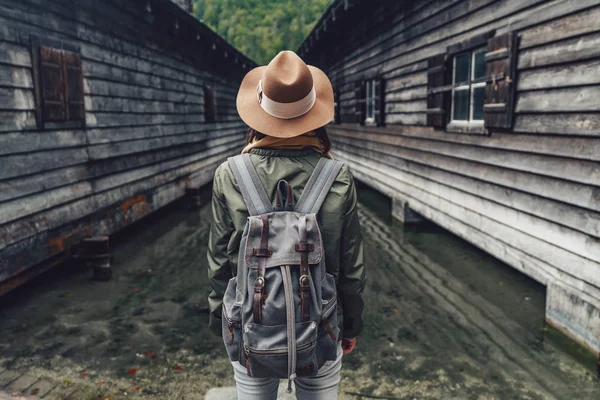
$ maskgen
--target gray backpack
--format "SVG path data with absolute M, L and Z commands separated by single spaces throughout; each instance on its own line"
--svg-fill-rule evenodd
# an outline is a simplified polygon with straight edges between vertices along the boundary
M 288 392 L 296 376 L 310 377 L 316 375 L 319 368 L 328 360 L 336 360 L 339 330 L 337 324 L 337 296 L 334 276 L 325 272 L 324 250 L 316 215 L 341 167 L 341 162 L 321 158 L 295 206 L 292 188 L 284 179 L 278 182 L 274 204 L 269 199 L 247 153 L 227 159 L 242 193 L 249 215 L 240 243 L 237 276 L 229 281 L 223 300 L 223 338 L 230 359 L 246 366 L 250 377 L 289 378 Z

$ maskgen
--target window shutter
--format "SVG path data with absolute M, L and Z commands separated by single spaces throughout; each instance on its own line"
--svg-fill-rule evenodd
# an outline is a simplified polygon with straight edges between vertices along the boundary
M 511 129 L 513 124 L 513 119 L 514 103 L 516 84 L 515 76 L 516 72 L 517 42 L 518 38 L 516 32 L 511 32 L 500 36 L 492 38 L 488 40 L 488 51 L 485 56 L 486 60 L 486 74 L 488 77 L 484 107 L 485 128 Z
M 44 121 L 64 121 L 66 118 L 65 95 L 65 88 L 62 64 L 62 51 L 46 47 L 40 47 L 40 69 L 42 92 L 43 116 Z
M 377 126 L 383 126 L 385 123 L 385 82 L 382 78 L 378 78 L 380 79 L 375 80 L 374 87 L 374 107 L 375 105 L 374 113 L 375 121 Z
M 428 84 L 427 107 L 427 125 L 440 128 L 445 127 L 447 115 L 446 111 L 448 91 L 445 86 L 446 82 L 446 54 L 442 53 L 429 58 L 428 63 Z
M 355 88 L 355 109 L 356 121 L 360 124 L 364 124 L 366 117 L 366 80 L 356 81 Z
M 85 114 L 83 88 L 83 76 L 82 72 L 81 59 L 79 55 L 71 52 L 64 51 L 63 54 L 64 70 L 64 74 L 66 85 L 66 120 L 78 120 L 80 121 L 85 119 Z
M 208 87 L 204 87 L 203 94 L 204 92 L 204 112 L 205 122 L 215 122 L 216 118 L 216 108 L 214 92 L 212 88 Z

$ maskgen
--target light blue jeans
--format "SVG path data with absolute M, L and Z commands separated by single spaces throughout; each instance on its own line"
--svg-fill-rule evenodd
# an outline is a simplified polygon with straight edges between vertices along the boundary
M 296 399 L 301 400 L 336 400 L 339 385 L 343 351 L 340 343 L 338 350 L 337 359 L 334 361 L 327 361 L 319 370 L 316 376 L 312 378 L 304 378 L 298 377 L 295 381 L 295 389 Z M 238 400 L 272 400 L 277 399 L 278 389 L 280 380 L 275 378 L 257 378 L 249 377 L 246 368 L 237 362 L 232 362 L 236 383 Z

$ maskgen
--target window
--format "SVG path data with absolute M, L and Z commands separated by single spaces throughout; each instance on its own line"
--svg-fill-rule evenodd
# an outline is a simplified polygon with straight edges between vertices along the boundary
M 39 129 L 47 128 L 80 127 L 85 124 L 85 111 L 83 87 L 83 77 L 81 59 L 78 53 L 55 48 L 43 46 L 36 46 L 33 50 L 35 56 L 33 61 L 35 85 L 40 89 L 36 91 L 36 114 Z
M 485 56 L 487 48 L 481 48 L 474 51 L 459 54 L 453 57 L 453 68 L 451 116 L 450 126 L 474 128 L 478 127 L 483 128 L 484 124 L 484 107 L 486 84 L 486 63 Z
M 515 30 L 495 37 L 495 29 L 447 47 L 445 52 L 434 55 L 427 60 L 427 94 L 426 125 L 450 132 L 476 134 L 490 134 L 494 131 L 513 129 L 516 88 L 515 80 L 518 45 L 518 36 Z
M 375 119 L 375 108 L 376 104 L 375 101 L 376 97 L 375 92 L 376 80 L 368 80 L 366 83 L 366 114 L 365 123 L 370 124 L 374 123 Z
M 204 96 L 204 121 L 207 123 L 216 122 L 216 103 L 215 99 L 214 90 L 210 87 L 205 86 L 203 90 Z

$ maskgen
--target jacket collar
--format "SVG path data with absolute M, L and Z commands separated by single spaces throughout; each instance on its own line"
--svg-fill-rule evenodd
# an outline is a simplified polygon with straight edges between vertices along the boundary
M 300 157 L 312 155 L 317 155 L 318 153 L 311 149 L 292 150 L 288 149 L 282 150 L 284 149 L 266 148 L 254 148 L 249 151 L 249 153 L 258 155 L 262 156 L 281 157 Z

